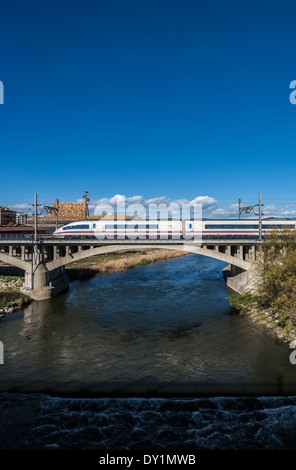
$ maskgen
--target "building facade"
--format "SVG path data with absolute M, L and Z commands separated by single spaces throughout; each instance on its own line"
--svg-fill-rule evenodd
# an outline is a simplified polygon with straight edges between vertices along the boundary
M 0 226 L 8 226 L 15 225 L 16 223 L 16 212 L 6 207 L 0 206 Z
M 16 214 L 16 224 L 19 225 L 26 225 L 27 223 L 27 214 L 23 213 L 24 212 L 20 212 Z

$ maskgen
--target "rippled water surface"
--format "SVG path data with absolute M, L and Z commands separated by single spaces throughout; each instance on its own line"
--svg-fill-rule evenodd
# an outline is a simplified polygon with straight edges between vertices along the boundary
M 185 399 L 105 398 L 61 398 L 38 394 L 0 393 L 0 430 L 1 434 L 0 449 L 77 450 L 126 450 L 165 451 L 230 450 L 296 449 L 296 432 L 295 428 L 296 410 L 296 399 L 287 397 L 231 398 L 220 397 L 191 399 Z
M 33 303 L 23 311 L 8 316 L 0 321 L 0 338 L 5 348 L 5 364 L 0 366 L 0 449 L 45 449 L 100 450 L 191 451 L 221 449 L 295 449 L 296 397 L 245 396 L 251 393 L 271 394 L 296 393 L 296 368 L 289 363 L 290 350 L 286 345 L 278 344 L 261 329 L 244 318 L 231 313 L 226 299 L 227 287 L 221 276 L 222 263 L 194 255 L 190 255 L 121 272 L 98 276 L 90 280 L 72 283 L 68 292 L 48 302 Z M 220 394 L 242 395 L 227 397 Z
M 18 391 L 110 396 L 111 392 L 123 396 L 146 394 L 154 396 L 211 394 L 228 393 L 294 393 L 296 389 L 296 367 L 289 363 L 289 350 L 287 346 L 278 344 L 261 329 L 246 319 L 230 312 L 226 298 L 228 294 L 226 284 L 221 275 L 223 263 L 196 255 L 163 261 L 122 272 L 100 275 L 87 281 L 71 283 L 70 290 L 50 301 L 33 303 L 23 311 L 8 316 L 0 321 L 0 338 L 5 348 L 5 362 L 0 371 L 0 391 Z

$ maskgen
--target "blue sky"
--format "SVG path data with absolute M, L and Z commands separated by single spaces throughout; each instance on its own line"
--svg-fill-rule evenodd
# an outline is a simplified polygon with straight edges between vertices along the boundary
M 0 106 L 1 204 L 32 201 L 35 191 L 42 201 L 76 201 L 87 189 L 93 201 L 112 197 L 117 194 L 133 197 L 139 195 L 145 200 L 164 197 L 171 201 L 183 198 L 190 201 L 199 196 L 208 196 L 223 204 L 235 203 L 238 197 L 254 203 L 259 191 L 268 205 L 281 200 L 296 202 L 295 186 L 296 152 L 296 106 L 289 102 L 289 83 L 296 78 L 295 48 L 296 44 L 296 1 L 234 1 L 214 0 L 210 2 L 194 0 L 69 0 L 33 1 L 12 0 L 0 3 L 0 79 L 4 84 L 5 104 Z

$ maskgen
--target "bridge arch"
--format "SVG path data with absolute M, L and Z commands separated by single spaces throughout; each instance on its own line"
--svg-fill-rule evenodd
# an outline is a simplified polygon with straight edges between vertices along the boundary
M 249 269 L 251 263 L 239 257 L 236 257 L 226 253 L 223 253 L 216 249 L 210 249 L 203 247 L 198 247 L 191 245 L 175 245 L 161 244 L 157 245 L 155 244 L 151 245 L 147 244 L 123 245 L 124 244 L 116 245 L 112 245 L 95 247 L 91 247 L 86 250 L 81 250 L 75 253 L 67 253 L 63 256 L 52 261 L 46 263 L 48 270 L 56 269 L 67 264 L 98 255 L 112 253 L 129 250 L 145 250 L 152 248 L 162 250 L 167 250 L 182 251 L 186 253 L 198 254 L 204 256 L 213 258 L 224 262 L 245 270 Z
M 252 261 L 256 259 L 256 243 L 215 241 L 206 242 L 200 246 L 175 240 L 157 241 L 140 241 L 132 242 L 106 241 L 100 242 L 96 246 L 93 241 L 69 241 L 56 239 L 43 241 L 34 245 L 29 242 L 21 242 L 13 241 L 9 243 L 0 243 L 0 260 L 10 265 L 15 266 L 25 271 L 25 288 L 26 293 L 37 300 L 42 300 L 53 297 L 67 287 L 69 281 L 65 271 L 65 265 L 91 257 L 99 255 L 124 251 L 135 251 L 151 249 L 162 250 L 173 250 L 182 251 L 187 254 L 192 253 L 220 260 L 231 266 L 231 275 L 234 282 L 247 284 Z

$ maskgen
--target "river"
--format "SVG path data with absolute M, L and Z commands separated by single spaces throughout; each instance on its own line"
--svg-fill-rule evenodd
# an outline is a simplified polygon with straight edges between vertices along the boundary
M 296 390 L 296 367 L 289 363 L 289 346 L 277 342 L 262 329 L 245 318 L 231 312 L 226 298 L 229 293 L 220 273 L 224 263 L 196 255 L 189 255 L 135 268 L 125 271 L 99 275 L 89 280 L 72 282 L 67 292 L 49 301 L 33 303 L 23 310 L 5 317 L 0 323 L 0 339 L 4 345 L 4 364 L 0 366 L 0 398 L 2 418 L 9 410 L 11 423 L 16 409 L 20 428 L 19 440 L 11 437 L 8 424 L 2 419 L 6 434 L 0 448 L 74 448 L 79 444 L 80 448 L 122 448 L 153 448 L 174 442 L 175 448 L 185 446 L 200 448 L 230 448 L 235 445 L 266 448 L 262 426 L 268 422 L 269 430 L 282 428 L 274 416 L 285 414 L 285 432 L 281 437 L 269 431 L 268 448 L 290 448 L 291 434 L 287 433 L 289 415 L 292 433 L 296 399 L 278 395 L 293 395 Z M 250 420 L 250 425 L 238 445 L 237 436 L 242 417 L 245 422 Z M 112 426 L 116 415 L 117 430 L 129 428 L 129 434 L 125 433 L 113 435 Z M 229 436 L 225 438 L 224 427 L 229 426 Z M 89 431 L 78 433 L 82 425 Z M 164 414 L 167 420 L 164 433 L 163 418 Z M 257 433 L 248 433 L 253 425 Z M 180 442 L 180 425 L 184 431 Z M 156 439 L 156 428 L 160 434 Z

